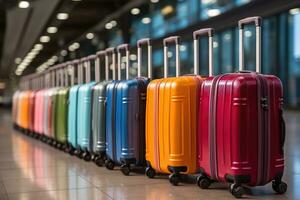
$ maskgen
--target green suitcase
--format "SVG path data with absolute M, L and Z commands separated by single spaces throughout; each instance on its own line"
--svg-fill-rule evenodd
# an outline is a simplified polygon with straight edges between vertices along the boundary
M 55 124 L 55 138 L 57 142 L 57 143 L 56 147 L 64 151 L 67 147 L 68 129 L 68 98 L 69 94 L 68 79 L 68 71 L 67 67 L 69 66 L 69 63 L 67 63 L 63 65 L 59 71 L 60 75 L 60 84 L 61 88 L 58 91 L 54 99 L 55 99 L 54 105 L 55 109 Z

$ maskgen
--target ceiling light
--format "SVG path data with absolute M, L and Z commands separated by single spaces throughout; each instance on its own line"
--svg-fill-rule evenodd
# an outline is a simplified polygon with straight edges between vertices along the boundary
M 248 30 L 244 32 L 245 37 L 252 37 L 252 32 Z
M 86 36 L 87 39 L 93 39 L 94 38 L 94 34 L 92 33 L 87 33 Z
M 174 8 L 170 5 L 166 6 L 161 10 L 161 12 L 163 15 L 168 15 L 172 13 L 173 11 L 174 13 Z
M 130 56 L 130 60 L 134 61 L 137 60 L 137 56 L 135 54 L 131 54 Z
M 81 45 L 77 42 L 74 42 L 76 43 L 72 43 L 74 44 L 72 45 L 74 49 L 78 49 L 80 46 Z
M 28 1 L 20 1 L 18 5 L 20 9 L 21 8 L 27 8 L 31 5 L 30 4 Z
M 140 13 L 140 9 L 138 8 L 132 8 L 131 10 L 131 14 L 134 15 L 138 15 Z
M 114 28 L 117 24 L 118 23 L 114 20 L 113 19 L 110 23 Z
M 68 52 L 65 50 L 63 50 L 60 52 L 61 56 L 67 56 Z
M 216 0 L 202 0 L 201 3 L 204 4 L 209 4 L 216 3 Z
M 290 9 L 289 12 L 291 15 L 295 15 L 300 13 L 300 9 L 298 8 L 293 8 L 295 9 Z
M 40 42 L 45 43 L 49 42 L 50 41 L 50 37 L 48 36 L 41 36 L 40 38 Z
M 68 48 L 68 50 L 72 52 L 73 51 L 75 51 L 75 47 L 74 49 L 73 45 L 70 45 Z
M 213 44 L 213 48 L 218 48 L 218 42 L 214 41 Z
M 81 0 L 71 0 L 74 2 L 79 2 L 83 0 Z
M 15 62 L 16 64 L 20 64 L 22 60 L 21 58 L 17 57 L 16 59 L 15 57 Z
M 142 20 L 143 25 L 144 24 L 147 24 L 151 23 L 151 18 L 147 17 L 144 17 Z
M 180 45 L 180 51 L 186 51 L 186 49 L 187 49 L 185 45 Z
M 211 9 L 207 11 L 207 14 L 209 17 L 213 17 L 221 14 L 221 11 L 218 9 Z
M 57 32 L 58 30 L 58 28 L 53 26 L 52 27 L 48 27 L 47 30 L 48 33 L 53 34 Z
M 41 44 L 36 44 L 34 47 L 34 49 L 39 51 L 43 49 L 43 45 Z
M 158 3 L 160 1 L 158 0 L 151 0 L 152 3 Z
M 69 14 L 67 13 L 58 13 L 57 15 L 57 19 L 60 20 L 67 20 L 69 18 Z
M 113 27 L 111 23 L 106 23 L 105 28 L 109 30 L 109 29 L 113 29 L 111 28 Z

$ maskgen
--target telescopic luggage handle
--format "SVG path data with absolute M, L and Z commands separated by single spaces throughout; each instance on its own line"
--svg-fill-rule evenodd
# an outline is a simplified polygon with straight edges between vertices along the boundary
M 93 60 L 97 57 L 94 55 L 89 56 L 84 58 L 82 58 L 83 67 L 85 68 L 84 72 L 85 70 L 85 83 L 87 83 L 91 82 L 91 60 Z
M 106 55 L 106 51 L 99 51 L 96 53 L 95 68 L 95 78 L 96 82 L 100 82 L 101 77 L 100 74 L 101 76 L 100 71 L 101 71 L 100 68 L 100 61 L 101 57 L 104 57 L 105 60 Z M 105 66 L 105 80 L 108 80 L 109 79 L 109 75 L 108 70 Z
M 210 28 L 205 28 L 193 32 L 194 46 L 194 74 L 199 75 L 199 38 L 203 36 L 208 36 L 208 40 L 209 52 L 208 50 L 209 56 L 209 76 L 213 76 L 213 41 L 214 29 Z
M 141 77 L 141 73 L 142 57 L 142 47 L 143 45 L 147 45 L 148 49 L 148 78 L 152 79 L 152 48 L 151 39 L 147 38 L 143 38 L 145 39 L 138 40 L 137 43 L 137 47 L 138 51 L 137 55 L 138 71 L 138 77 Z
M 106 54 L 105 57 L 106 71 L 107 75 L 106 73 L 106 77 L 108 77 L 109 67 L 109 56 L 112 56 L 113 73 L 113 78 L 111 79 L 116 80 L 116 49 L 114 47 L 110 47 L 112 48 L 109 48 L 105 50 Z
M 244 25 L 252 23 L 254 23 L 256 27 L 256 71 L 257 73 L 261 73 L 261 34 L 262 18 L 258 16 L 254 16 L 256 17 L 250 17 L 243 19 L 238 22 L 239 30 L 239 71 L 243 71 L 244 69 L 244 53 L 243 49 L 244 45 L 244 37 L 243 35 Z
M 177 78 L 180 74 L 180 53 L 179 49 L 180 43 L 180 37 L 178 36 L 173 36 L 166 38 L 163 40 L 164 50 L 164 77 L 167 78 L 168 76 L 168 44 L 175 43 L 176 53 L 176 76 Z
M 122 64 L 121 57 L 121 51 L 124 50 L 125 50 L 126 55 L 126 59 L 125 63 L 126 67 L 126 80 L 130 79 L 129 78 L 129 69 L 130 61 L 129 57 L 130 53 L 129 48 L 130 48 L 129 44 L 122 44 L 117 47 L 118 57 L 118 80 L 121 80 L 121 62 Z

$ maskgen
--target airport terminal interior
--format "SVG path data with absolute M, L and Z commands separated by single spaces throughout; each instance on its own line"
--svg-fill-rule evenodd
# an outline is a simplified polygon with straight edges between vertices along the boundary
M 300 140 L 300 0 L 68 0 L 0 0 L 0 200 L 96 200 L 105 199 L 152 200 L 195 199 L 214 200 L 237 199 L 296 200 L 300 199 Z

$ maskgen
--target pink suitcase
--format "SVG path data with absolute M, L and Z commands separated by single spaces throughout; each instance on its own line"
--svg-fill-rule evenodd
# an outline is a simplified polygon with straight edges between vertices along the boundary
M 287 188 L 287 184 L 281 181 L 284 169 L 284 159 L 283 148 L 285 137 L 285 126 L 282 114 L 283 94 L 282 85 L 280 79 L 272 75 L 264 75 L 260 74 L 261 58 L 261 17 L 251 17 L 239 21 L 240 43 L 239 42 L 240 60 L 240 71 L 236 73 L 226 74 L 208 78 L 202 85 L 200 93 L 198 141 L 198 164 L 201 170 L 201 174 L 198 178 L 197 182 L 200 188 L 208 188 L 213 181 L 230 182 L 230 190 L 233 195 L 238 198 L 242 197 L 243 193 L 243 185 L 252 186 L 259 186 L 264 185 L 272 181 L 273 188 L 277 193 L 282 194 L 286 192 Z M 254 22 L 256 26 L 257 40 L 256 56 L 257 72 L 244 71 L 243 40 L 243 31 L 244 25 Z
M 47 91 L 46 89 L 42 89 L 43 87 L 43 74 L 41 74 L 38 78 L 38 85 L 37 87 L 41 90 L 37 90 L 34 105 L 35 103 L 34 116 L 34 132 L 36 137 L 41 137 L 43 134 L 43 124 L 44 106 L 44 96 L 46 91 Z

